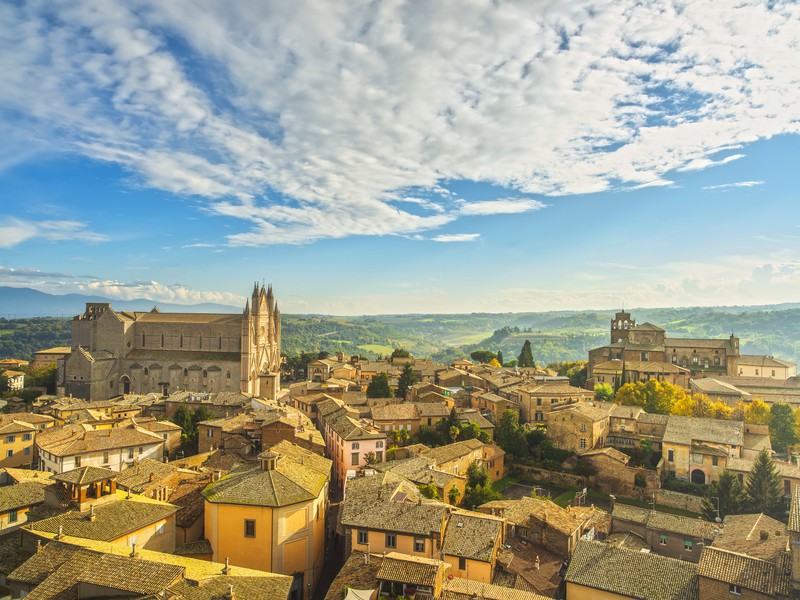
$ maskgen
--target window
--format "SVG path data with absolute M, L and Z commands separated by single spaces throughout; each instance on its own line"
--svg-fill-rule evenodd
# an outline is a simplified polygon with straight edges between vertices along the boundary
M 659 537 L 659 544 L 662 545 L 666 545 L 667 543 L 667 536 L 662 534 L 660 534 Z
M 459 570 L 465 570 L 466 568 L 466 559 L 463 557 L 459 557 Z
M 163 439 L 166 440 L 168 439 L 168 434 L 164 433 L 163 435 Z
M 697 356 L 693 356 L 692 359 L 693 364 L 698 364 L 699 362 L 699 357 Z
M 139 455 L 143 454 L 144 450 L 143 446 L 140 446 L 138 449 L 138 453 Z
M 23 441 L 31 441 L 32 439 L 32 434 L 30 433 L 26 433 L 24 434 L 23 435 Z
M 376 444 L 376 448 L 383 448 L 383 441 L 377 441 Z
M 537 398 L 537 406 L 541 406 L 542 404 L 542 400 L 541 398 Z
M 376 451 L 375 453 L 377 462 L 383 462 L 383 452 L 381 451 Z
M 776 371 L 774 370 L 771 371 L 771 376 L 774 377 L 775 377 L 776 373 Z
M 736 595 L 740 595 L 742 594 L 742 590 L 741 586 L 734 584 L 729 584 L 729 592 L 732 594 Z
M 718 466 L 718 457 L 716 456 L 712 456 L 712 462 L 713 466 Z
M 758 376 L 759 374 L 759 369 L 755 369 L 755 375 Z
M 179 344 L 182 349 L 183 346 L 183 336 L 181 333 L 179 340 Z
M 145 335 L 143 332 L 142 337 L 142 347 L 145 347 Z
M 581 438 L 580 441 L 580 448 L 586 448 L 587 446 L 586 438 Z
M 16 509 L 9 511 L 9 523 L 12 523 L 17 522 L 18 518 L 18 511 Z
M 356 453 L 352 453 L 351 458 L 351 464 L 356 467 L 359 463 L 359 454 L 357 451 Z
M 385 546 L 388 548 L 396 548 L 396 535 L 392 533 L 387 533 L 385 539 Z
M 671 362 L 674 364 L 678 363 L 677 362 L 677 355 L 673 354 L 671 358 Z
M 716 366 L 720 366 L 720 356 L 719 358 L 718 356 L 714 358 L 714 365 Z
M 684 540 L 684 550 L 691 552 L 693 548 L 693 542 L 690 540 Z
M 75 468 L 79 468 L 81 465 L 81 456 L 76 456 L 75 459 Z
M 580 426 L 580 430 L 581 432 L 585 432 L 586 430 L 586 426 L 583 422 Z
M 15 441 L 15 436 L 13 435 L 9 435 L 7 436 L 6 437 L 6 443 L 14 443 Z
M 164 334 L 161 334 L 161 345 L 162 349 L 164 347 L 164 343 L 165 339 Z
M 214 433 L 213 429 L 210 429 L 210 428 L 206 430 L 207 432 L 207 437 L 212 438 L 213 438 Z
M 644 361 L 648 361 L 649 359 L 649 353 L 646 351 L 642 351 L 641 354 L 641 360 Z
M 134 454 L 133 449 L 134 448 L 129 448 L 128 451 L 128 459 L 133 459 Z
M 157 525 L 155 533 L 155 535 L 160 535 L 164 533 L 165 531 L 165 525 L 166 524 L 162 523 L 158 525 Z
M 144 376 L 148 376 L 149 374 L 149 370 L 146 366 L 143 371 Z
M 108 464 L 109 462 L 109 453 L 108 451 L 104 451 L 103 454 L 103 464 Z
M 425 550 L 425 538 L 416 538 L 415 536 L 414 541 L 414 551 L 417 552 L 424 552 Z
M 368 531 L 363 530 L 359 530 L 358 532 L 357 530 L 357 543 L 360 545 L 364 545 L 368 544 Z
M 24 455 L 29 455 L 30 453 L 31 448 L 28 446 L 29 447 L 25 447 L 23 450 Z
M 703 455 L 698 453 L 692 453 L 691 458 L 692 458 L 692 462 L 696 464 L 702 464 L 703 460 Z
M 536 412 L 535 415 L 535 421 L 543 421 L 543 413 L 541 412 Z
M 674 462 L 674 450 L 668 450 L 668 462 Z
M 256 534 L 255 535 L 256 528 L 256 524 L 255 520 L 245 519 L 244 524 L 244 537 L 249 538 L 254 538 Z
M 358 442 L 354 442 L 352 445 L 352 449 L 355 450 L 356 450 L 360 449 L 360 445 Z
M 13 450 L 7 450 L 7 455 L 6 453 L 7 458 L 8 458 L 12 457 L 14 453 Z

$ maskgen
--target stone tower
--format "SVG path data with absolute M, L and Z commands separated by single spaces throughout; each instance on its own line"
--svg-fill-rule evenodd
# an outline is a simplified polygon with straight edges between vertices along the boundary
M 631 314 L 624 311 L 617 312 L 611 322 L 611 344 L 615 343 L 621 340 L 627 340 L 628 336 L 629 330 L 635 327 L 636 324 L 634 319 L 631 319 Z
M 265 290 L 263 285 L 259 288 L 257 282 L 254 287 L 251 300 L 246 303 L 243 316 L 242 329 L 241 391 L 246 394 L 267 399 L 275 400 L 280 386 L 280 345 L 281 333 L 280 312 L 270 284 Z

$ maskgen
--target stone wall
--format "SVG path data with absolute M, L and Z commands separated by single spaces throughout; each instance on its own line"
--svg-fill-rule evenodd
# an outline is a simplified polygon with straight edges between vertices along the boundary
M 682 493 L 670 490 L 661 489 L 656 492 L 656 504 L 686 510 L 700 514 L 702 507 L 702 498 L 697 496 Z
M 569 473 L 549 470 L 537 467 L 515 464 L 510 464 L 509 469 L 511 473 L 518 474 L 523 477 L 532 479 L 537 481 L 551 483 L 557 485 L 581 488 L 587 486 L 587 481 L 585 477 Z
M 590 481 L 595 488 L 605 493 L 616 494 L 636 498 L 652 498 L 652 494 L 660 489 L 660 481 L 657 471 L 648 469 L 627 466 L 621 462 L 603 454 L 599 454 L 589 457 L 582 458 L 596 467 L 598 473 L 590 477 Z M 637 475 L 639 480 L 641 485 L 637 485 Z

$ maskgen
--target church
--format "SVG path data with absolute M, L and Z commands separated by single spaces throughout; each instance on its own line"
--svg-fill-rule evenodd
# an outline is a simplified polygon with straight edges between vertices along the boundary
M 175 391 L 212 392 L 236 392 L 255 397 L 275 399 L 280 386 L 279 378 L 281 327 L 280 312 L 271 287 L 255 284 L 251 299 L 247 301 L 242 314 L 164 313 L 155 308 L 149 312 L 116 311 L 107 303 L 87 303 L 85 312 L 72 320 L 72 352 L 64 362 L 60 376 L 64 395 L 91 400 L 105 400 L 124 394 L 159 393 L 166 396 Z

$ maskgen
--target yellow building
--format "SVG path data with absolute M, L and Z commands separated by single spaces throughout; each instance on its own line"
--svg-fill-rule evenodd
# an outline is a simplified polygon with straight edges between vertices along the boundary
M 13 413 L 15 414 L 0 415 L 0 467 L 30 467 L 35 454 L 33 450 L 36 433 L 41 430 L 52 427 L 55 422 L 51 417 L 29 413 Z
M 464 511 L 451 513 L 446 527 L 442 549 L 442 560 L 451 565 L 451 573 L 455 576 L 484 583 L 492 583 L 497 555 L 503 541 L 504 519 L 483 514 Z
M 233 565 L 294 576 L 293 591 L 300 591 L 298 598 L 310 599 L 322 571 L 325 539 L 325 516 L 331 461 L 283 440 L 259 456 L 260 466 L 244 472 L 231 474 L 206 487 L 203 493 L 205 500 L 205 535 L 211 545 L 215 562 L 229 560 Z
M 71 347 L 55 347 L 34 352 L 34 357 L 33 366 L 39 366 L 56 365 L 60 359 L 66 359 L 70 355 L 72 350 Z
M 44 488 L 49 481 L 44 479 L 40 481 L 26 481 L 0 487 L 0 535 L 8 530 L 17 528 L 27 522 L 27 514 L 34 507 L 43 503 L 45 496 Z
M 609 419 L 615 405 L 610 403 L 600 402 L 576 402 L 556 407 L 545 415 L 548 439 L 558 448 L 582 453 L 588 450 L 605 445 L 605 439 L 609 431 Z

